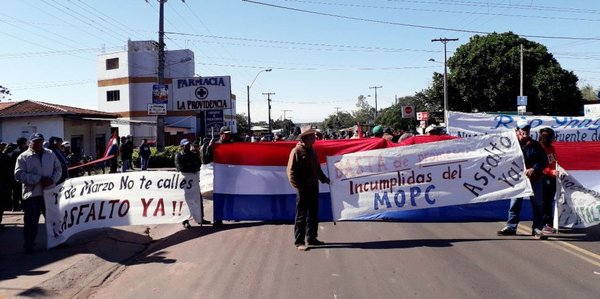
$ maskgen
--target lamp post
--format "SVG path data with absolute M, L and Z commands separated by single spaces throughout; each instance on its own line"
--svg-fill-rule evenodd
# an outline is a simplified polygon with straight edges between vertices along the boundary
M 251 126 L 250 107 L 250 89 L 258 77 L 262 72 L 270 72 L 273 70 L 270 68 L 268 69 L 264 69 L 258 72 L 250 85 L 247 85 L 247 96 L 248 114 L 248 118 L 249 134 L 252 135 Z
M 448 114 L 448 100 L 447 79 L 447 43 L 450 41 L 456 41 L 459 39 L 457 38 L 452 39 L 446 38 L 441 38 L 439 39 L 433 39 L 430 41 L 435 42 L 442 42 L 444 45 L 444 75 L 443 79 L 444 87 L 444 123 L 447 127 L 448 124 L 447 122 Z

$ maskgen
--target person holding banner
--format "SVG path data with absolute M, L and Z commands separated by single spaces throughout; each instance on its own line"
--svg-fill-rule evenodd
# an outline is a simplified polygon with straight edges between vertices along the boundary
M 542 234 L 554 234 L 555 230 L 553 227 L 553 206 L 556 189 L 556 180 L 558 173 L 556 166 L 558 161 L 556 151 L 553 145 L 555 134 L 554 130 L 549 127 L 546 127 L 539 130 L 539 141 L 547 155 L 548 163 L 546 167 L 543 171 L 544 174 L 543 179 L 543 206 L 544 212 L 543 216 L 544 226 L 542 229 Z
M 191 145 L 188 139 L 183 138 L 180 142 L 180 151 L 176 153 L 175 158 L 175 162 L 176 170 L 180 172 L 189 173 L 198 173 L 200 169 L 201 165 L 200 160 L 197 153 L 191 151 Z M 185 228 L 192 228 L 187 219 L 182 223 Z M 201 224 L 210 224 L 210 221 L 202 219 Z M 200 206 L 203 213 L 203 208 L 202 197 L 200 200 Z M 204 215 L 204 213 L 201 214 Z
M 45 215 L 45 205 L 43 193 L 46 188 L 51 187 L 60 180 L 62 173 L 61 165 L 59 161 L 51 150 L 43 148 L 44 136 L 39 133 L 34 133 L 30 138 L 30 147 L 18 157 L 14 174 L 17 181 L 22 183 L 23 193 L 24 225 L 24 248 L 26 254 L 34 254 L 34 242 L 37 234 L 39 218 L 41 213 Z
M 317 239 L 318 231 L 318 205 L 319 187 L 318 182 L 329 184 L 330 180 L 325 175 L 321 169 L 316 153 L 312 147 L 317 137 L 316 135 L 317 131 L 311 128 L 307 130 L 299 135 L 300 141 L 290 153 L 287 168 L 287 175 L 291 185 L 297 190 L 295 224 L 294 228 L 295 244 L 296 248 L 301 251 L 309 250 L 306 244 L 310 245 L 323 245 L 325 243 Z
M 524 158 L 525 166 L 525 175 L 530 181 L 534 195 L 530 197 L 533 215 L 532 235 L 539 238 L 544 238 L 542 233 L 543 221 L 543 171 L 548 163 L 546 154 L 540 143 L 534 140 L 530 136 L 531 125 L 525 120 L 519 120 L 515 129 Z M 520 220 L 520 214 L 522 206 L 523 198 L 513 198 L 510 204 L 508 221 L 505 227 L 496 233 L 498 236 L 505 236 L 516 235 L 517 226 Z

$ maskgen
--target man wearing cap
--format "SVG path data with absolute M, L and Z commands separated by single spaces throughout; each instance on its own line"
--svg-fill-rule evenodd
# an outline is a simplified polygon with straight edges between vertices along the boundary
M 45 214 L 45 204 L 43 195 L 44 189 L 52 186 L 60 180 L 62 172 L 60 163 L 52 151 L 43 148 L 44 136 L 39 133 L 35 133 L 30 138 L 30 147 L 18 157 L 15 169 L 15 179 L 22 183 L 23 193 L 24 225 L 24 245 L 25 253 L 30 254 L 34 253 L 34 243 L 37 233 L 39 218 L 41 213 Z
M 200 160 L 197 154 L 191 151 L 191 144 L 188 139 L 183 138 L 180 142 L 180 150 L 175 156 L 175 162 L 176 170 L 180 172 L 189 173 L 197 173 L 200 169 L 201 165 Z M 184 227 L 189 228 L 191 227 L 188 220 L 185 220 L 183 223 Z M 209 220 L 202 219 L 202 224 L 210 224 Z M 201 209 L 203 210 L 202 198 L 200 200 Z
M 530 181 L 534 195 L 530 197 L 533 215 L 532 235 L 539 238 L 543 238 L 542 230 L 543 226 L 543 172 L 548 162 L 547 156 L 541 145 L 530 137 L 530 133 L 531 125 L 525 120 L 519 120 L 515 129 L 519 144 L 523 153 L 526 169 L 524 174 Z M 522 206 L 523 198 L 511 199 L 508 220 L 506 226 L 496 233 L 500 236 L 508 236 L 515 235 L 520 218 L 520 214 Z
M 287 175 L 291 185 L 297 190 L 295 224 L 294 228 L 295 244 L 296 248 L 301 251 L 309 250 L 306 245 L 322 245 L 325 243 L 317 239 L 318 231 L 318 205 L 319 187 L 318 182 L 329 184 L 330 181 L 321 170 L 317 155 L 313 147 L 316 140 L 316 131 L 313 129 L 309 129 L 299 135 L 300 141 L 291 152 L 289 158 L 287 166 Z
M 224 126 L 220 128 L 219 135 L 219 139 L 217 140 L 211 139 L 207 145 L 202 149 L 202 160 L 201 158 L 203 164 L 208 164 L 214 161 L 214 144 L 221 144 L 232 143 L 231 130 L 229 126 Z
M 381 138 L 383 136 L 384 132 L 384 127 L 380 125 L 376 125 L 372 130 L 373 136 L 376 138 Z

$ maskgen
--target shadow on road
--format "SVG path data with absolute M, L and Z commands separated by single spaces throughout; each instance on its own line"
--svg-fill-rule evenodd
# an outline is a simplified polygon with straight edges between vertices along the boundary
M 51 271 L 47 270 L 35 270 L 79 254 L 92 254 L 106 261 L 117 263 L 123 263 L 134 254 L 141 252 L 146 248 L 146 244 L 150 243 L 152 239 L 146 235 L 126 231 L 113 228 L 96 229 L 80 233 L 77 237 L 70 240 L 64 245 L 48 250 L 42 249 L 46 237 L 44 225 L 40 224 L 38 230 L 36 253 L 32 255 L 25 255 L 23 249 L 23 226 L 17 226 L 5 228 L 0 233 L 0 243 L 2 244 L 0 252 L 0 281 L 12 279 L 23 276 L 43 275 Z

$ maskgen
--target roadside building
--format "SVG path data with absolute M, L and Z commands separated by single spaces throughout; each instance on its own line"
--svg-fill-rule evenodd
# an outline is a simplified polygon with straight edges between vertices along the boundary
M 159 44 L 154 41 L 133 41 L 129 40 L 125 51 L 98 55 L 97 60 L 98 94 L 98 106 L 100 110 L 120 114 L 120 118 L 112 122 L 112 126 L 117 129 L 120 136 L 132 135 L 137 145 L 142 139 L 155 140 L 156 136 L 158 114 L 164 118 L 165 145 L 176 144 L 182 138 L 194 139 L 205 136 L 211 126 L 218 128 L 223 125 L 228 125 L 233 128 L 237 127 L 235 121 L 235 97 L 231 96 L 230 85 L 227 96 L 228 104 L 226 108 L 216 107 L 210 111 L 220 110 L 220 113 L 208 113 L 207 108 L 196 104 L 199 99 L 173 99 L 173 92 L 179 88 L 189 87 L 196 91 L 196 96 L 201 96 L 201 85 L 211 83 L 216 81 L 205 79 L 214 77 L 201 77 L 195 73 L 195 61 L 193 51 L 186 49 L 165 51 L 164 86 L 159 86 L 157 77 Z M 159 107 L 166 107 L 166 112 L 160 111 Z
M 96 157 L 103 156 L 107 141 L 111 138 L 111 121 L 115 120 L 120 116 L 115 113 L 106 112 L 30 100 L 14 102 L 1 103 L 0 108 L 0 139 L 4 142 L 14 142 L 20 137 L 28 138 L 34 133 L 39 132 L 48 138 L 52 136 L 60 137 L 65 141 L 69 141 L 73 152 L 82 155 Z

